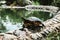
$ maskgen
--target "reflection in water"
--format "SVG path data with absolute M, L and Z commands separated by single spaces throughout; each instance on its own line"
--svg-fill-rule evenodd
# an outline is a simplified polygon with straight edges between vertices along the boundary
M 17 29 L 22 28 L 21 25 L 22 27 L 21 23 L 17 23 L 11 22 L 8 16 L 6 16 L 6 20 L 2 20 L 1 18 L 1 23 L 2 23 L 5 28 L 6 26 L 6 31 L 16 30 Z M 2 26 L 2 28 L 3 28 L 3 27 Z
M 13 24 L 12 23 L 9 18 L 10 17 L 6 16 L 6 20 L 2 20 L 3 25 L 5 26 L 7 30 L 14 30 L 19 28 L 19 25 L 21 29 L 21 23 Z
M 49 14 L 50 13 L 45 12 L 33 11 L 27 11 L 24 9 L 10 9 L 12 10 L 8 9 L 3 9 L 1 10 L 0 11 L 0 18 L 1 16 L 0 21 L 0 25 L 3 24 L 3 25 L 6 29 L 8 31 L 17 29 L 22 28 L 22 21 L 21 16 L 25 17 L 26 18 L 31 16 L 35 16 L 39 18 L 44 21 L 50 18 L 51 18 Z M 0 27 L 4 28 L 1 26 L 0 26 Z M 0 28 L 0 30 L 1 30 L 1 29 Z

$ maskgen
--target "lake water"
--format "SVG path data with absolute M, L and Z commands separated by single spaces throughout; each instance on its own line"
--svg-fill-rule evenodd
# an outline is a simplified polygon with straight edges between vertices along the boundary
M 22 28 L 23 23 L 23 19 L 22 21 L 21 16 L 25 17 L 26 18 L 33 16 L 40 18 L 43 22 L 44 21 L 51 18 L 52 16 L 50 13 L 38 11 L 28 11 L 24 9 L 0 9 L 0 32 L 4 32 L 14 30 Z

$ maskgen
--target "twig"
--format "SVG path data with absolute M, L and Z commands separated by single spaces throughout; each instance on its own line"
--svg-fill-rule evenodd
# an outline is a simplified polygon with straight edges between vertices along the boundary
M 23 7 L 19 6 L 7 6 L 3 5 L 5 6 L 0 6 L 0 8 L 6 8 L 4 9 L 11 8 L 15 8 L 20 9 L 18 8 L 23 8 L 29 11 L 38 11 L 49 12 L 56 13 L 59 8 L 54 6 L 49 6 L 37 5 L 28 5 Z

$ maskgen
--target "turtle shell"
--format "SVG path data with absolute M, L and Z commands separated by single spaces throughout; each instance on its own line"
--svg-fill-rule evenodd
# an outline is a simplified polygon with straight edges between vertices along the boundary
M 25 20 L 34 21 L 43 21 L 39 19 L 40 18 L 34 17 L 30 17 Z

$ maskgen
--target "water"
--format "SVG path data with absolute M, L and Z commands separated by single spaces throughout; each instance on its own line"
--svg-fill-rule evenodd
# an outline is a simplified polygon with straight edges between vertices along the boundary
M 51 16 L 50 13 L 37 11 L 28 11 L 24 9 L 0 9 L 0 32 L 4 32 L 14 30 L 22 28 L 23 23 L 23 19 L 22 21 L 21 16 L 25 17 L 26 18 L 33 16 L 40 18 L 43 22 L 44 21 L 48 19 L 52 18 L 52 14 Z

